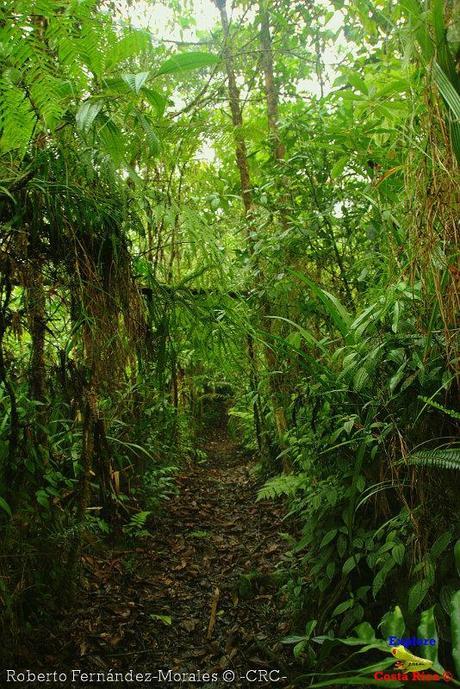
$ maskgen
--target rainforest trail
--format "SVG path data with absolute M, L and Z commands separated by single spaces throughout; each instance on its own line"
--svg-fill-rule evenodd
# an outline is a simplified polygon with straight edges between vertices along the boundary
M 0 19 L 0 661 L 0 688 L 205 687 L 317 689 L 326 687 L 405 687 L 397 672 L 414 666 L 405 649 L 388 645 L 390 636 L 435 639 L 415 667 L 429 667 L 460 687 L 460 0 L 320 0 L 1 0 Z
M 280 614 L 279 577 L 273 573 L 286 545 L 278 532 L 286 531 L 280 508 L 272 504 L 256 503 L 257 485 L 251 471 L 253 460 L 237 447 L 223 429 L 205 444 L 207 459 L 189 462 L 177 476 L 178 492 L 149 526 L 152 535 L 132 550 L 114 549 L 102 556 L 83 554 L 86 586 L 74 611 L 62 617 L 56 630 L 43 630 L 50 642 L 38 644 L 35 638 L 34 658 L 24 657 L 20 665 L 77 668 L 90 672 L 126 671 L 153 672 L 163 669 L 191 676 L 199 671 L 220 674 L 229 668 L 239 677 L 248 671 L 277 670 L 280 677 L 286 677 L 290 654 L 279 642 L 289 629 Z M 230 686 L 222 682 L 184 681 L 171 686 Z M 231 686 L 269 686 L 265 683 L 236 681 Z M 286 680 L 275 683 L 281 687 L 288 685 Z

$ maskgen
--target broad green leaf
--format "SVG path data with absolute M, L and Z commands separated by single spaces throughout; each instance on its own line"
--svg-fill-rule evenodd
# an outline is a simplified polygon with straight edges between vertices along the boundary
M 154 614 L 152 614 L 149 616 L 153 619 L 161 621 L 164 624 L 170 626 L 172 623 L 172 617 L 168 615 Z
M 358 74 L 354 73 L 348 75 L 348 81 L 355 89 L 359 91 L 364 95 L 369 95 L 368 89 L 363 79 Z
M 343 557 L 347 548 L 347 540 L 343 534 L 340 534 L 337 540 L 337 548 L 340 559 L 341 558 Z
M 434 614 L 434 606 L 429 609 L 422 612 L 421 615 L 421 620 L 417 632 L 418 638 L 435 639 L 436 643 L 434 646 L 428 645 L 422 646 L 418 649 L 420 656 L 429 660 L 433 661 L 433 663 L 438 663 L 438 636 Z
M 361 555 L 356 555 L 358 556 L 352 556 L 348 558 L 345 562 L 343 566 L 342 571 L 344 575 L 348 575 L 357 565 L 358 564 L 360 559 L 361 559 Z
M 199 52 L 189 52 L 187 53 L 179 53 L 169 58 L 160 65 L 157 75 L 181 73 L 196 69 L 212 66 L 219 62 L 219 58 L 216 56 L 209 53 Z
M 430 585 L 427 580 L 422 580 L 417 582 L 410 588 L 408 596 L 408 608 L 411 613 L 415 611 L 419 606 L 422 602 L 428 592 Z
M 460 590 L 457 590 L 452 597 L 450 617 L 451 629 L 452 657 L 454 661 L 454 665 L 457 676 L 460 677 Z
M 326 575 L 330 581 L 331 580 L 332 580 L 336 570 L 336 565 L 334 561 L 330 561 L 327 565 L 326 570 Z
M 391 557 L 385 561 L 385 563 L 375 576 L 373 581 L 372 588 L 374 599 L 383 586 L 387 577 L 389 573 L 396 563 Z
M 409 80 L 398 79 L 390 82 L 386 84 L 378 90 L 378 98 L 387 97 L 396 94 L 402 93 L 410 90 L 411 86 Z
M 299 658 L 305 648 L 305 641 L 302 641 L 295 645 L 294 649 L 293 650 L 293 654 L 295 658 Z
M 138 119 L 145 133 L 150 152 L 153 155 L 158 155 L 161 149 L 161 144 L 159 139 L 151 123 L 145 115 L 138 113 Z
M 338 329 L 346 341 L 352 339 L 351 326 L 351 317 L 346 309 L 336 297 L 320 287 L 312 280 L 308 276 L 291 269 L 286 269 L 307 285 L 322 303 L 327 313 L 331 318 Z
M 281 639 L 281 643 L 287 645 L 295 644 L 300 643 L 305 641 L 305 636 L 293 635 L 292 636 L 288 636 Z
M 50 508 L 49 500 L 48 496 L 45 490 L 41 489 L 37 491 L 36 492 L 36 499 L 39 504 L 46 508 Z
M 454 558 L 458 575 L 460 576 L 460 539 L 456 541 L 454 548 Z
M 392 556 L 395 561 L 398 565 L 401 565 L 404 559 L 405 549 L 405 548 L 404 544 L 400 543 L 398 543 L 393 547 L 392 552 Z
M 372 626 L 367 622 L 362 622 L 354 628 L 354 631 L 358 637 L 364 641 L 369 644 L 376 640 L 375 632 Z
M 310 620 L 306 623 L 305 631 L 305 634 L 306 638 L 310 639 L 311 635 L 313 632 L 317 624 L 317 620 L 314 619 Z
M 351 597 L 350 599 L 344 601 L 338 605 L 336 607 L 332 613 L 332 617 L 339 615 L 354 606 L 354 601 Z
M 140 90 L 149 76 L 149 72 L 140 72 L 135 74 L 126 73 L 121 76 L 123 80 L 130 88 L 130 89 L 136 93 L 139 93 Z
M 159 117 L 163 116 L 166 106 L 168 102 L 166 97 L 154 89 L 145 87 L 142 88 L 142 93 L 146 99 L 156 110 Z
M 0 497 L 0 508 L 4 510 L 10 517 L 12 516 L 12 512 L 10 507 L 6 500 L 4 498 Z
M 77 128 L 82 131 L 88 131 L 101 110 L 103 106 L 102 100 L 93 101 L 87 100 L 81 104 L 76 114 L 76 120 Z
M 322 540 L 320 545 L 320 549 L 321 549 L 327 545 L 335 538 L 337 533 L 337 529 L 336 528 L 328 531 L 324 536 Z
M 395 636 L 400 638 L 404 635 L 405 629 L 405 621 L 401 610 L 399 606 L 395 606 L 394 610 L 386 612 L 379 625 L 383 637 L 386 639 L 391 636 Z
M 450 81 L 443 70 L 438 63 L 434 63 L 433 70 L 434 79 L 438 87 L 440 92 L 456 119 L 460 121 L 460 95 Z
M 270 316 L 271 319 L 276 320 L 283 321 L 295 327 L 300 334 L 308 345 L 312 347 L 317 347 L 325 351 L 324 345 L 319 341 L 307 330 L 301 326 L 291 320 L 281 316 Z
M 430 550 L 431 557 L 435 560 L 444 552 L 449 545 L 452 539 L 452 532 L 448 530 L 441 534 L 433 544 Z
M 358 392 L 362 390 L 366 385 L 369 379 L 369 373 L 367 369 L 363 366 L 357 370 L 353 380 L 353 386 L 354 390 Z
M 124 157 L 125 152 L 124 145 L 124 138 L 120 129 L 110 118 L 106 117 L 97 131 L 102 146 L 112 159 L 116 166 L 120 165 Z
M 349 156 L 345 155 L 340 158 L 333 166 L 331 170 L 331 179 L 335 179 L 341 176 L 349 160 Z
M 350 434 L 356 422 L 356 417 L 353 417 L 349 419 L 343 424 L 343 427 L 348 436 Z
M 399 368 L 395 374 L 390 378 L 389 383 L 389 389 L 391 393 L 393 393 L 401 381 L 404 377 L 405 372 L 407 365 L 405 361 Z

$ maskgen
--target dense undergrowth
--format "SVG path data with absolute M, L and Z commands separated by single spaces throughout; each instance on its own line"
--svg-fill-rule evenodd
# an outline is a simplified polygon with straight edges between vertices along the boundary
M 338 644 L 365 647 L 375 665 L 392 632 L 440 636 L 435 651 L 423 650 L 434 667 L 460 672 L 459 513 L 459 175 L 460 145 L 459 8 L 457 2 L 273 2 L 235 2 L 230 17 L 222 0 L 208 3 L 216 24 L 211 31 L 196 29 L 193 4 L 167 2 L 178 39 L 173 50 L 153 26 L 138 28 L 135 7 L 91 0 L 5 0 L 0 23 L 0 226 L 0 400 L 1 626 L 8 653 L 13 654 L 40 619 L 73 602 L 81 584 L 80 555 L 106 543 L 147 537 L 149 520 L 178 490 L 173 476 L 184 462 L 203 461 L 199 435 L 229 415 L 229 432 L 255 454 L 264 483 L 259 500 L 282 500 L 297 530 L 281 563 L 286 617 L 293 622 L 290 642 L 309 686 L 328 670 L 327 683 L 364 684 L 373 666 L 353 657 L 339 680 L 333 673 Z

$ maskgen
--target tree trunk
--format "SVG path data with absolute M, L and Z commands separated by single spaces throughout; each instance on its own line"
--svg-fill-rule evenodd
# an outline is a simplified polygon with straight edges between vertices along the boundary
M 285 157 L 285 148 L 280 136 L 278 123 L 279 119 L 278 110 L 278 92 L 275 84 L 272 43 L 270 28 L 270 21 L 268 9 L 264 0 L 259 3 L 260 19 L 260 40 L 262 52 L 262 63 L 264 75 L 264 81 L 267 109 L 268 125 L 272 147 L 272 151 L 275 161 L 282 161 Z
M 228 16 L 226 9 L 225 0 L 213 0 L 220 13 L 224 39 L 223 54 L 227 74 L 229 103 L 231 111 L 235 144 L 236 160 L 240 178 L 241 193 L 245 214 L 248 221 L 247 226 L 247 239 L 249 252 L 253 256 L 253 242 L 250 230 L 250 224 L 253 207 L 252 191 L 246 144 L 243 131 L 243 119 L 240 104 L 240 95 L 236 80 L 233 57 L 230 45 L 230 36 Z M 268 378 L 276 427 L 279 441 L 282 447 L 282 439 L 287 427 L 283 408 L 279 399 L 279 383 L 274 378 L 276 367 L 273 350 L 266 346 L 266 357 L 269 374 Z M 251 343 L 247 350 L 250 363 L 252 387 L 256 386 L 252 393 L 258 394 L 258 375 L 253 345 L 250 334 L 247 341 Z M 262 419 L 256 410 L 255 417 L 255 429 L 260 451 L 263 453 L 265 444 L 260 441 L 263 435 L 261 431 Z M 267 317 L 270 313 L 269 301 L 264 296 L 262 306 L 262 313 Z M 263 327 L 270 333 L 270 319 L 266 319 L 268 323 Z
M 45 293 L 43 283 L 43 277 L 40 266 L 34 258 L 30 263 L 31 270 L 29 283 L 26 289 L 26 293 L 29 327 L 32 343 L 32 349 L 30 367 L 30 392 L 32 399 L 44 403 L 46 394 L 45 371 L 45 332 L 46 324 L 45 301 Z
M 9 306 L 12 292 L 11 273 L 11 265 L 10 261 L 6 261 L 2 268 L 3 275 L 0 284 L 0 384 L 3 384 L 6 393 L 10 401 L 10 416 L 8 440 L 8 451 L 7 460 L 4 473 L 4 480 L 7 490 L 6 498 L 9 503 L 15 498 L 14 484 L 16 457 L 19 443 L 20 425 L 19 415 L 15 391 L 8 374 L 8 369 L 4 354 L 3 343 L 4 338 L 7 328 L 11 321 Z
M 278 93 L 275 83 L 272 43 L 270 28 L 270 18 L 266 0 L 260 0 L 259 6 L 260 16 L 260 41 L 262 52 L 262 60 L 269 132 L 274 163 L 282 162 L 285 157 L 285 148 L 279 132 Z M 280 439 L 282 439 L 287 430 L 287 424 L 283 401 L 284 396 L 282 375 L 278 371 L 277 357 L 272 349 L 267 349 L 267 359 L 272 381 L 271 385 L 273 392 L 275 421 Z M 279 211 L 283 228 L 287 230 L 288 222 L 286 208 L 287 196 L 286 192 L 282 191 Z M 273 321 L 269 319 L 267 327 L 271 333 L 273 329 Z M 268 316 L 270 311 L 268 304 L 265 304 L 265 315 Z
M 236 160 L 240 178 L 241 194 L 246 215 L 250 213 L 253 206 L 249 167 L 248 165 L 246 144 L 243 131 L 243 120 L 240 105 L 240 96 L 238 87 L 236 81 L 233 57 L 229 41 L 230 36 L 228 16 L 226 9 L 225 0 L 213 0 L 219 10 L 224 37 L 223 54 L 227 74 L 229 98 L 229 103 L 231 111 L 234 135 Z
M 81 471 L 74 533 L 69 547 L 67 563 L 64 575 L 67 579 L 63 587 L 63 593 L 69 596 L 69 602 L 73 601 L 78 580 L 78 567 L 80 556 L 81 546 L 86 514 L 90 499 L 91 478 L 93 471 L 93 461 L 95 445 L 95 426 L 97 418 L 97 406 L 94 388 L 90 388 L 83 393 L 82 447 L 80 459 Z

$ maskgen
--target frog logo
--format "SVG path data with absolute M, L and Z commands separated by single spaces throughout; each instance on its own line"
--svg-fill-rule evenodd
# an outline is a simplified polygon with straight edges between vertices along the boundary
M 417 672 L 429 669 L 432 665 L 433 661 L 416 656 L 411 653 L 403 646 L 399 645 L 391 650 L 392 655 L 397 659 L 396 668 L 406 672 Z

